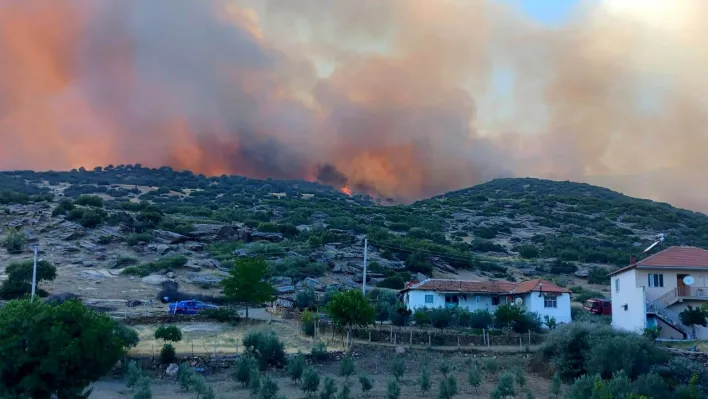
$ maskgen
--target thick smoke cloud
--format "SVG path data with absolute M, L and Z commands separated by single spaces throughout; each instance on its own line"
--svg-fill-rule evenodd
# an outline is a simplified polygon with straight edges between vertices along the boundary
M 590 181 L 637 195 L 658 199 L 708 211 L 707 157 L 708 81 L 702 78 L 708 64 L 708 29 L 701 19 L 708 7 L 702 0 L 636 2 L 609 0 L 581 4 L 567 25 L 553 28 L 535 23 L 504 2 L 403 0 L 376 1 L 258 0 L 65 0 L 43 1 L 0 0 L 0 168 L 65 169 L 74 167 L 126 163 L 184 168 L 207 174 L 235 173 L 254 177 L 306 178 L 406 202 L 502 176 L 532 176 Z

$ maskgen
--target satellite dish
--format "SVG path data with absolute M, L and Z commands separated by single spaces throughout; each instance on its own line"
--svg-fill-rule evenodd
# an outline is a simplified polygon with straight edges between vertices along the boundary
M 694 277 L 690 276 L 687 276 L 683 278 L 683 282 L 688 286 L 694 285 L 695 281 Z
M 523 304 L 523 299 L 519 297 L 514 300 L 515 305 L 520 306 Z

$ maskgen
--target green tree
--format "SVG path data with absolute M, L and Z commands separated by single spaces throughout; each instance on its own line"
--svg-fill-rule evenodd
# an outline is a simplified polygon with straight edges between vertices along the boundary
M 325 378 L 322 391 L 320 392 L 319 399 L 334 399 L 337 392 L 337 388 L 334 380 L 329 376 Z
M 344 356 L 340 363 L 339 375 L 343 377 L 348 381 L 349 377 L 356 373 L 356 366 L 354 361 L 351 356 Z
M 164 343 L 160 353 L 161 362 L 164 364 L 173 363 L 176 359 L 176 351 L 173 345 L 168 342 L 179 342 L 182 338 L 182 331 L 176 326 L 172 325 L 166 326 L 161 324 L 156 330 L 154 334 L 155 339 L 162 339 Z
M 337 394 L 337 399 L 350 399 L 351 397 L 351 389 L 350 384 L 346 383 L 344 384 L 343 384 L 338 395 Z
M 396 378 L 391 378 L 388 382 L 387 386 L 386 397 L 388 399 L 397 399 L 399 398 L 401 393 L 400 388 L 400 387 Z
M 451 399 L 458 394 L 457 382 L 454 375 L 450 375 L 441 380 L 439 384 L 438 397 L 440 399 Z
M 4 299 L 11 299 L 20 298 L 31 292 L 31 286 L 33 271 L 33 260 L 16 263 L 12 263 L 5 269 L 8 276 L 7 280 L 5 280 L 0 288 L 0 295 Z M 43 281 L 53 281 L 56 277 L 56 269 L 52 264 L 45 260 L 37 261 L 37 272 L 36 277 L 37 287 Z M 37 291 L 40 296 L 47 296 L 46 292 L 38 288 Z
M 230 276 L 220 282 L 224 288 L 224 294 L 229 300 L 246 305 L 246 316 L 248 319 L 248 307 L 270 301 L 275 296 L 275 288 L 266 280 L 267 268 L 267 263 L 262 259 L 249 258 L 237 260 L 234 266 L 229 272 Z
M 349 290 L 336 293 L 329 302 L 326 309 L 327 313 L 332 319 L 335 326 L 344 330 L 350 331 L 354 327 L 365 327 L 370 325 L 374 325 L 375 315 L 375 309 L 359 290 Z
M 319 389 L 320 378 L 315 369 L 309 367 L 303 372 L 301 385 L 301 389 L 309 398 Z
M 427 395 L 431 388 L 431 383 L 428 368 L 426 367 L 422 367 L 421 370 L 421 375 L 418 382 L 421 390 L 422 395 Z
M 291 379 L 291 380 L 295 382 L 300 381 L 305 367 L 305 360 L 301 353 L 297 355 L 288 362 L 287 368 L 287 372 Z
M 560 375 L 557 373 L 555 373 L 553 378 L 551 384 L 549 391 L 552 398 L 555 399 L 559 399 L 562 393 L 562 387 Z
M 468 369 L 468 382 L 470 386 L 474 387 L 476 392 L 479 392 L 479 386 L 481 385 L 482 381 L 482 375 L 480 369 L 475 366 L 473 366 Z
M 259 366 L 256 360 L 249 356 L 242 356 L 238 361 L 235 366 L 235 370 L 232 375 L 233 380 L 241 384 L 241 386 L 245 388 L 245 387 L 249 386 L 251 378 L 251 371 Z
M 495 398 L 502 398 L 515 397 L 516 393 L 514 385 L 514 374 L 507 372 L 501 376 L 497 385 L 491 393 L 490 398 L 493 394 Z
M 86 398 L 90 392 L 85 391 L 91 383 L 106 375 L 125 354 L 127 349 L 138 344 L 137 332 L 120 324 L 105 314 L 88 309 L 80 301 L 72 300 L 57 304 L 39 301 L 15 300 L 0 308 L 0 355 L 5 361 L 0 362 L 0 397 L 27 398 L 48 398 L 55 393 L 61 398 Z
M 2 242 L 2 246 L 10 253 L 18 253 L 22 252 L 24 248 L 27 243 L 27 238 L 24 232 L 13 229 L 9 229 L 5 237 Z
M 396 380 L 400 380 L 404 374 L 405 372 L 405 363 L 402 357 L 395 357 L 392 362 L 391 365 L 391 373 L 394 377 Z
M 261 379 L 261 383 L 260 394 L 259 399 L 278 399 L 279 388 L 278 384 L 269 376 L 267 375 Z
M 369 376 L 363 374 L 359 376 L 359 380 L 362 392 L 364 396 L 368 396 L 368 394 L 371 390 L 373 387 L 373 383 Z

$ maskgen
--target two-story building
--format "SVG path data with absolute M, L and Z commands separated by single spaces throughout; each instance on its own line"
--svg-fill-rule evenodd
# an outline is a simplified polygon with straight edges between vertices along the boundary
M 708 302 L 708 250 L 694 247 L 670 247 L 639 261 L 631 261 L 630 265 L 611 273 L 612 324 L 614 328 L 642 333 L 646 327 L 659 326 L 661 338 L 684 339 L 691 338 L 708 339 L 708 328 L 682 325 L 679 314 L 689 306 L 698 307 Z
M 500 305 L 511 304 L 522 306 L 525 310 L 538 313 L 542 318 L 545 316 L 554 317 L 557 323 L 571 323 L 571 306 L 570 291 L 544 280 L 539 279 L 516 283 L 493 281 L 475 281 L 440 279 L 428 279 L 401 290 L 403 300 L 407 307 L 412 310 L 423 307 L 431 308 L 448 307 L 463 307 L 470 311 L 485 310 L 493 313 Z

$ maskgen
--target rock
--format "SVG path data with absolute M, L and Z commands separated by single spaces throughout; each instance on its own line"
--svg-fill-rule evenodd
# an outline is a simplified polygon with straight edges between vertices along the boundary
M 83 270 L 76 273 L 77 276 L 91 280 L 98 281 L 103 280 L 106 276 L 101 272 L 97 270 Z
M 171 363 L 167 368 L 165 372 L 168 376 L 172 377 L 176 376 L 176 375 L 178 371 L 178 365 L 174 363 Z
M 203 286 L 209 286 L 218 285 L 223 279 L 222 277 L 210 274 L 204 273 L 190 272 L 186 272 L 183 280 L 188 283 Z
M 104 261 L 108 258 L 107 257 L 105 253 L 98 253 L 96 256 L 96 260 L 100 261 Z
M 306 277 L 303 281 L 300 282 L 295 286 L 299 289 L 303 289 L 307 288 L 312 289 L 318 291 L 324 291 L 326 287 L 326 285 L 318 280 L 310 277 Z
M 290 285 L 286 285 L 284 286 L 276 286 L 275 289 L 278 294 L 286 294 L 295 292 L 296 290 L 295 286 Z
M 237 249 L 233 251 L 232 254 L 238 257 L 248 257 L 250 256 L 247 249 Z
M 574 275 L 579 278 L 587 278 L 589 274 L 590 273 L 586 270 L 579 270 L 575 272 Z
M 188 242 L 183 245 L 183 247 L 187 250 L 197 252 L 201 252 L 201 251 L 205 250 L 205 244 L 196 242 Z
M 60 293 L 49 296 L 46 299 L 47 302 L 53 302 L 59 304 L 69 300 L 75 299 L 79 299 L 79 296 L 73 293 L 67 292 L 63 293 Z
M 262 232 L 251 232 L 251 240 L 258 241 L 262 240 L 271 242 L 276 243 L 282 242 L 284 240 L 284 236 L 280 233 Z
M 398 355 L 404 355 L 406 353 L 406 349 L 405 348 L 401 346 L 397 346 L 395 349 L 395 353 Z
M 153 274 L 142 278 L 141 277 L 140 281 L 146 284 L 155 285 L 162 285 L 166 282 L 172 281 L 171 280 L 171 279 L 165 276 Z
M 79 244 L 80 247 L 85 250 L 89 252 L 96 252 L 105 251 L 105 248 L 99 245 L 94 244 L 88 241 L 81 241 Z
M 94 267 L 96 265 L 95 262 L 88 260 L 82 262 L 82 266 L 87 267 Z
M 215 259 L 211 258 L 207 259 L 199 260 L 194 261 L 195 264 L 204 268 L 214 268 L 218 269 L 221 268 L 221 262 Z
M 290 277 L 280 276 L 275 276 L 270 279 L 270 280 L 272 284 L 277 286 L 280 285 L 292 285 L 294 280 Z
M 184 268 L 194 272 L 198 272 L 201 271 L 201 266 L 197 265 L 194 261 L 190 259 L 183 267 Z
M 98 232 L 101 235 L 108 236 L 116 238 L 121 238 L 122 236 L 120 232 L 117 228 L 110 226 L 104 226 L 99 229 Z
M 188 237 L 180 234 L 164 230 L 153 230 L 153 238 L 154 242 L 162 244 L 175 244 L 187 241 Z
M 177 291 L 179 288 L 179 284 L 177 281 L 171 280 L 167 280 L 161 284 L 161 287 L 166 290 L 170 290 Z
M 236 227 L 222 224 L 195 224 L 193 230 L 186 235 L 189 237 L 194 238 L 200 241 L 213 241 L 226 239 L 238 235 L 238 230 Z
M 74 246 L 62 246 L 58 248 L 58 251 L 60 255 L 67 255 L 67 254 L 79 252 L 79 248 Z
M 71 240 L 75 240 L 85 235 L 85 229 L 78 224 L 68 221 L 64 221 L 57 226 L 61 239 L 67 241 Z
M 158 244 L 156 248 L 156 252 L 159 254 L 163 255 L 174 250 L 174 247 L 171 246 L 166 244 Z
M 177 275 L 173 272 L 168 272 L 167 274 L 166 272 L 166 277 L 171 278 L 169 279 L 174 279 L 176 276 Z

